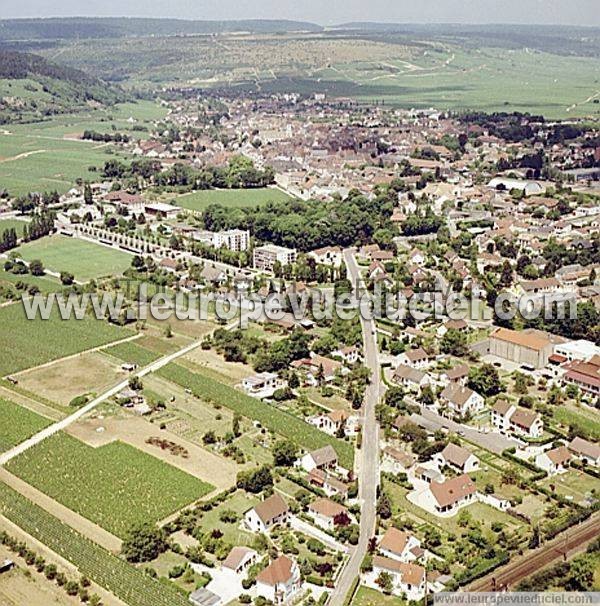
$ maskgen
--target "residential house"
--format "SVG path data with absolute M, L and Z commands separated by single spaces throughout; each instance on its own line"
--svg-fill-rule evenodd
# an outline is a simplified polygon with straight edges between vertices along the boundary
M 430 356 L 421 348 L 408 350 L 396 357 L 399 363 L 420 370 L 427 368 L 430 362 Z
M 501 433 L 506 435 L 511 434 L 519 437 L 538 438 L 542 436 L 544 428 L 541 415 L 531 410 L 519 408 L 503 399 L 498 399 L 494 405 L 491 412 L 491 417 L 492 425 Z
M 421 554 L 421 542 L 415 537 L 406 532 L 398 530 L 394 527 L 389 527 L 386 532 L 379 545 L 379 550 L 385 557 L 402 562 L 412 562 L 419 558 Z
M 348 496 L 349 490 L 349 486 L 345 483 L 333 476 L 319 469 L 313 469 L 308 475 L 308 479 L 311 484 L 323 489 L 326 495 L 329 496 L 339 495 L 345 500 Z
M 242 387 L 246 394 L 252 397 L 261 398 L 267 398 L 272 397 L 276 390 L 286 387 L 286 382 L 275 373 L 264 372 L 243 379 L 242 383 Z
M 301 460 L 301 466 L 309 473 L 315 469 L 336 471 L 338 464 L 338 459 L 337 454 L 331 445 L 326 446 L 311 452 L 303 456 Z
M 430 384 L 430 379 L 427 374 L 415 368 L 401 364 L 396 369 L 392 377 L 392 381 L 397 384 L 414 393 L 418 393 L 422 387 Z
M 309 505 L 308 510 L 309 515 L 313 518 L 315 524 L 328 531 L 334 531 L 336 524 L 336 518 L 345 514 L 349 518 L 347 508 L 327 498 L 319 498 Z
M 325 247 L 323 248 L 317 249 L 310 252 L 307 255 L 315 260 L 317 264 L 336 267 L 336 268 L 341 266 L 343 262 L 343 258 L 342 249 L 339 247 Z
M 537 455 L 535 462 L 536 465 L 545 471 L 550 475 L 555 475 L 566 471 L 569 463 L 573 457 L 571 453 L 567 447 L 562 446 Z
M 478 495 L 476 486 L 469 476 L 465 474 L 460 476 L 452 478 L 440 483 L 434 481 L 429 485 L 429 489 L 433 498 L 436 512 L 442 514 L 455 514 L 459 509 L 476 501 Z
M 350 415 L 345 410 L 334 410 L 327 413 L 317 415 L 308 419 L 308 422 L 330 435 L 336 435 L 341 429 L 345 427 L 347 421 Z
M 568 447 L 569 451 L 583 463 L 591 466 L 600 468 L 600 445 L 596 443 L 592 443 L 580 437 L 576 437 L 569 443 Z
M 484 409 L 484 399 L 481 395 L 467 387 L 457 384 L 450 384 L 440 393 L 440 403 L 442 407 L 446 408 L 451 412 L 457 415 L 463 416 L 467 414 L 474 414 Z
M 258 559 L 258 555 L 256 551 L 247 547 L 241 546 L 237 546 L 232 548 L 227 557 L 222 563 L 222 568 L 225 569 L 230 570 L 239 575 L 245 573 L 252 565 L 256 563 Z
M 361 356 L 359 348 L 355 346 L 343 347 L 345 348 L 338 349 L 332 352 L 332 356 L 341 358 L 345 363 L 351 366 L 358 362 Z
M 426 588 L 426 572 L 424 567 L 415 564 L 400 562 L 396 560 L 382 556 L 375 555 L 373 558 L 373 568 L 370 581 L 375 584 L 376 579 L 383 573 L 387 573 L 392 578 L 393 592 L 396 595 L 405 595 L 408 601 L 419 601 L 425 596 Z
M 443 450 L 435 455 L 434 459 L 440 468 L 447 466 L 464 473 L 470 473 L 479 469 L 479 459 L 472 453 L 466 449 L 450 442 Z
M 289 518 L 289 506 L 279 494 L 275 493 L 257 505 L 246 513 L 244 520 L 246 526 L 253 532 L 266 533 L 277 524 L 286 524 Z
M 300 592 L 302 585 L 300 572 L 299 568 L 295 562 L 286 556 L 280 556 L 256 576 L 256 593 L 277 606 L 291 602 Z
M 469 367 L 464 364 L 460 364 L 453 368 L 442 373 L 440 377 L 441 381 L 445 384 L 456 384 L 460 385 L 465 386 L 467 382 L 469 374 Z
M 402 473 L 406 473 L 414 464 L 416 460 L 414 456 L 407 452 L 390 446 L 386 446 L 383 451 L 382 462 L 381 466 L 383 471 L 395 474 Z

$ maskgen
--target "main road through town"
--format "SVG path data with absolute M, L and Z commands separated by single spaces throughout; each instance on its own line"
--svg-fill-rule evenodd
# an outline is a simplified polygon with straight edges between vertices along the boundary
M 365 364 L 371 371 L 371 381 L 367 388 L 363 407 L 364 416 L 358 475 L 359 493 L 361 504 L 360 531 L 358 544 L 351 554 L 331 594 L 328 602 L 329 606 L 342 606 L 346 597 L 352 586 L 355 579 L 359 576 L 361 563 L 367 551 L 369 542 L 375 533 L 377 492 L 379 481 L 379 429 L 376 419 L 375 408 L 383 393 L 383 384 L 381 380 L 375 320 L 361 317 Z M 358 266 L 354 257 L 354 250 L 344 250 L 344 258 L 348 273 L 348 277 L 352 284 L 356 295 L 360 296 L 366 292 L 363 285 Z

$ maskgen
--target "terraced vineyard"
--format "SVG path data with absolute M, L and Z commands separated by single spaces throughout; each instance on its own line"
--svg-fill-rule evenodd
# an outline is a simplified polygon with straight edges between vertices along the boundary
M 43 543 L 77 567 L 80 573 L 106 589 L 130 606 L 188 606 L 188 600 L 176 590 L 146 575 L 83 536 L 73 529 L 4 484 L 0 482 L 0 513 L 33 537 Z
M 159 375 L 191 390 L 195 396 L 209 402 L 218 403 L 250 419 L 259 421 L 266 428 L 293 441 L 298 445 L 310 451 L 328 445 L 332 445 L 338 454 L 340 464 L 347 469 L 353 469 L 354 451 L 351 444 L 328 435 L 299 418 L 280 410 L 275 407 L 248 396 L 227 385 L 221 383 L 204 375 L 196 374 L 177 364 L 170 364 L 158 371 Z

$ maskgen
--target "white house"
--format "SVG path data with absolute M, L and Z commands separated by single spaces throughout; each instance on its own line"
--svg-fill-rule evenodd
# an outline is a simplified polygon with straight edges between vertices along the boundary
M 256 563 L 258 559 L 258 555 L 256 551 L 247 547 L 237 546 L 232 548 L 226 559 L 222 563 L 222 568 L 225 569 L 230 570 L 239 575 L 245 573 L 252 565 Z
M 417 538 L 405 532 L 399 530 L 390 526 L 387 530 L 379 545 L 379 549 L 382 554 L 388 558 L 407 563 L 417 560 L 422 554 L 421 543 Z
M 277 605 L 285 604 L 291 602 L 298 594 L 302 587 L 300 571 L 296 563 L 286 556 L 280 556 L 256 576 L 256 591 L 257 595 L 261 596 Z
M 571 453 L 585 464 L 596 467 L 600 467 L 600 445 L 588 441 L 579 437 L 576 437 L 569 443 L 568 448 Z
M 470 473 L 479 469 L 479 459 L 472 453 L 466 449 L 450 442 L 443 450 L 435 455 L 434 459 L 440 468 L 447 466 L 455 469 L 463 473 Z
M 405 594 L 408 601 L 419 601 L 425 596 L 426 576 L 425 568 L 416 564 L 400 562 L 396 560 L 377 555 L 373 557 L 373 569 L 369 579 L 372 585 L 376 586 L 376 579 L 383 573 L 387 573 L 392 578 L 393 592 L 396 595 L 400 595 Z
M 401 364 L 420 370 L 422 370 L 428 367 L 430 362 L 430 356 L 421 348 L 408 350 L 396 357 L 397 361 Z
M 449 479 L 443 482 L 433 482 L 428 486 L 434 501 L 435 512 L 454 515 L 461 508 L 476 501 L 478 497 L 478 493 L 475 484 L 468 475 L 465 474 L 460 476 Z
M 289 518 L 289 509 L 288 505 L 280 495 L 276 493 L 266 499 L 247 512 L 244 519 L 245 524 L 250 531 L 261 533 L 265 533 L 277 524 L 286 524 Z
M 327 413 L 320 414 L 309 418 L 308 422 L 313 425 L 332 436 L 337 434 L 340 429 L 345 427 L 350 416 L 345 410 L 334 410 Z
M 523 436 L 531 438 L 538 438 L 542 436 L 544 428 L 541 416 L 536 412 L 526 409 L 517 407 L 503 399 L 498 399 L 492 409 L 491 416 L 492 426 L 502 434 L 511 434 L 519 437 Z
M 444 389 L 440 395 L 441 406 L 446 406 L 449 410 L 458 415 L 464 415 L 468 413 L 473 414 L 483 410 L 485 405 L 484 399 L 481 395 L 467 387 L 457 384 L 450 384 Z
M 535 460 L 535 464 L 550 475 L 554 475 L 565 472 L 572 457 L 572 455 L 566 447 L 562 446 L 557 448 L 547 451 L 538 455 Z
M 326 446 L 304 455 L 301 460 L 301 466 L 309 473 L 315 469 L 328 470 L 336 470 L 338 463 L 338 459 L 337 454 L 331 445 Z
M 424 372 L 415 368 L 402 364 L 400 364 L 396 369 L 392 377 L 392 381 L 412 392 L 417 393 L 425 386 L 430 384 L 429 376 Z
M 316 525 L 328 531 L 334 531 L 336 524 L 336 519 L 343 514 L 349 517 L 347 508 L 332 500 L 325 498 L 319 498 L 309 505 L 308 510 L 309 515 L 312 517 Z
M 509 500 L 501 496 L 494 494 L 479 493 L 479 500 L 483 503 L 491 506 L 501 511 L 506 511 L 512 506 Z
M 276 390 L 286 387 L 286 382 L 275 373 L 263 372 L 263 373 L 244 378 L 242 384 L 243 389 L 247 395 L 258 398 L 267 398 L 272 397 Z

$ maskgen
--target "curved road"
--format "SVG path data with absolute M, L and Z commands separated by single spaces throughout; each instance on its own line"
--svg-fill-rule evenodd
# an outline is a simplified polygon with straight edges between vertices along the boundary
M 371 381 L 365 393 L 363 426 L 358 475 L 361 510 L 359 542 L 351 554 L 329 598 L 328 606 L 342 606 L 353 583 L 360 573 L 360 566 L 368 548 L 368 544 L 375 531 L 377 490 L 379 482 L 379 429 L 375 415 L 375 407 L 383 393 L 383 386 L 381 380 L 375 321 L 361 318 L 363 337 L 365 365 L 370 369 L 372 374 Z M 364 291 L 358 266 L 355 260 L 353 250 L 344 250 L 344 258 L 348 271 L 348 276 L 356 293 L 360 296 Z

